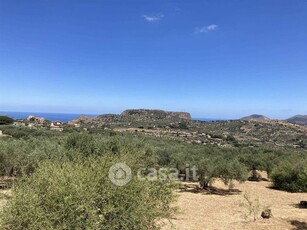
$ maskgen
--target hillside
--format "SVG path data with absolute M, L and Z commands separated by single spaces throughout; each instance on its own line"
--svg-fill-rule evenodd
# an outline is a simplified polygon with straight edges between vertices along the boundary
M 149 125 L 149 124 L 153 125 L 163 123 L 177 122 L 184 121 L 191 121 L 191 114 L 184 112 L 171 112 L 160 110 L 135 109 L 134 109 L 133 109 L 123 111 L 121 114 L 108 114 L 100 115 L 96 117 L 91 117 L 82 115 L 78 118 L 68 122 L 69 125 L 74 125 L 78 124 L 85 125 L 94 125 L 98 126 L 105 125 L 121 125 L 125 126 L 129 124 L 140 126 L 145 124 Z
M 289 122 L 298 124 L 307 125 L 307 115 L 298 115 L 294 116 L 286 120 Z
M 241 118 L 241 120 L 251 120 L 262 121 L 266 121 L 270 120 L 269 118 L 263 115 L 254 114 L 246 117 Z
M 93 117 L 81 116 L 67 124 L 85 128 L 92 132 L 100 132 L 101 129 L 112 130 L 116 132 L 128 132 L 139 135 L 143 135 L 159 137 L 183 141 L 188 143 L 207 144 L 212 144 L 222 146 L 263 146 L 280 147 L 305 148 L 307 144 L 307 127 L 302 125 L 290 123 L 290 122 L 278 120 L 273 120 L 261 115 L 252 115 L 239 120 L 219 121 L 213 122 L 197 121 L 191 120 L 190 113 L 174 112 L 168 112 L 160 110 L 154 110 L 137 109 L 133 110 L 126 110 L 119 115 L 115 114 L 110 114 Z
M 149 122 L 161 120 L 175 121 L 186 120 L 191 120 L 191 116 L 189 113 L 183 112 L 170 112 L 161 110 L 157 110 L 137 109 L 132 109 L 130 110 L 126 110 L 120 114 L 121 119 L 124 120 L 129 120 L 140 121 L 144 122 L 149 121 Z
M 107 124 L 111 124 L 114 122 L 118 122 L 120 118 L 120 116 L 116 114 L 104 114 L 96 117 L 93 117 L 82 115 L 78 118 L 68 122 L 69 125 L 78 125 L 89 126 L 87 125 L 99 126 Z

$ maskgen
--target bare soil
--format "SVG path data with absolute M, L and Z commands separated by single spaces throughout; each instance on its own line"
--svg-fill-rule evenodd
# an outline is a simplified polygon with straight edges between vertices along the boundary
M 307 229 L 307 209 L 303 209 L 299 208 L 298 203 L 303 200 L 307 200 L 307 193 L 291 193 L 270 189 L 271 183 L 267 181 L 255 182 L 235 183 L 235 188 L 229 193 L 227 187 L 221 181 L 217 181 L 213 184 L 216 189 L 210 192 L 198 189 L 198 183 L 183 183 L 180 189 L 176 192 L 178 195 L 177 207 L 179 207 L 179 213 L 168 223 L 164 226 L 164 230 L 172 229 L 187 230 L 200 230 L 204 229 L 213 230 L 227 230 L 231 229 L 240 230 L 242 229 L 247 230 L 285 230 L 289 229 L 298 230 L 302 230 Z M 244 193 L 248 193 L 252 199 L 259 198 L 261 209 L 270 208 L 274 217 L 270 219 L 261 219 L 261 211 L 257 215 L 257 221 L 253 220 L 251 215 L 247 220 L 245 216 L 249 210 L 239 205 L 244 201 L 243 196 Z

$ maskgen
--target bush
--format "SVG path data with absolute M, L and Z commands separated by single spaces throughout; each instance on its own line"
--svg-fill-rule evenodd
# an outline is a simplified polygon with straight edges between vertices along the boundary
M 288 161 L 284 161 L 286 162 L 281 163 L 278 167 L 273 170 L 271 177 L 273 184 L 273 186 L 277 189 L 283 190 L 291 192 L 307 192 L 307 166 L 306 162 L 292 163 Z
M 36 171 L 29 177 L 25 177 L 18 182 L 13 192 L 13 196 L 4 212 L 2 223 L 3 229 L 95 229 L 158 229 L 157 220 L 160 218 L 168 218 L 173 210 L 170 206 L 173 200 L 173 186 L 171 183 L 162 181 L 139 181 L 135 176 L 127 185 L 120 187 L 113 184 L 109 181 L 108 175 L 108 171 L 111 165 L 120 162 L 124 162 L 131 167 L 133 173 L 140 167 L 139 163 L 144 156 L 140 151 L 127 154 L 115 155 L 109 154 L 103 157 L 92 156 L 85 158 L 81 157 L 73 160 L 65 161 L 51 161 L 42 163 Z
M 11 118 L 6 116 L 0 116 L 0 125 L 5 125 L 12 124 L 14 121 L 15 120 Z
M 33 129 L 26 127 L 16 127 L 12 125 L 4 125 L 6 126 L 1 126 L 1 130 L 6 134 L 15 138 L 21 139 L 25 139 L 33 137 L 47 137 L 62 136 L 65 135 L 61 132 L 49 130 L 42 128 L 37 128 Z
M 79 152 L 81 154 L 86 157 L 87 156 L 92 155 L 96 153 L 96 145 L 93 136 L 85 134 L 80 134 L 76 133 L 74 134 L 70 134 L 67 138 L 64 145 L 67 150 L 70 151 L 70 150 Z
M 35 169 L 42 161 L 54 159 L 58 158 L 62 158 L 61 154 L 63 154 L 61 150 L 61 146 L 57 143 L 57 139 L 35 138 L 30 138 L 26 140 L 17 140 L 10 138 L 8 139 L 0 139 L 0 176 L 20 176 L 24 174 L 31 174 Z

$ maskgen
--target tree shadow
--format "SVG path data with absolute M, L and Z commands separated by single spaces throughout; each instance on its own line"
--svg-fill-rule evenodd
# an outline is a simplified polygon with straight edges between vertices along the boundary
M 242 193 L 242 191 L 238 189 L 228 189 L 218 188 L 213 186 L 209 186 L 207 189 L 203 189 L 198 186 L 199 185 L 191 184 L 186 184 L 181 187 L 179 192 L 181 193 L 185 192 L 196 193 L 200 193 L 206 195 L 218 195 L 223 196 L 234 195 L 238 195 Z
M 265 186 L 265 188 L 272 190 L 283 192 L 290 193 L 290 194 L 293 193 L 299 193 L 297 192 L 293 192 L 281 189 L 273 186 L 274 185 L 268 185 L 270 186 Z
M 302 203 L 290 204 L 290 206 L 301 209 L 307 209 L 307 204 L 305 203 L 304 203 L 300 202 Z
M 288 222 L 293 226 L 294 226 L 293 230 L 306 230 L 307 228 L 307 223 L 305 222 L 303 222 L 295 220 L 292 220 Z
M 269 182 L 270 180 L 266 178 L 260 178 L 248 177 L 248 179 L 247 180 L 251 182 L 263 182 L 261 181 Z

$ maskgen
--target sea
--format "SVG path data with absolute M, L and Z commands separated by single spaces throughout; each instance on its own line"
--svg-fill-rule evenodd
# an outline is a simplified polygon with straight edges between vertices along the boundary
M 226 121 L 231 119 L 219 118 L 192 118 L 193 120 L 202 121 L 210 122 L 217 121 Z
M 94 117 L 98 115 L 92 114 L 80 114 L 62 113 L 50 113 L 32 112 L 14 112 L 0 111 L 0 115 L 5 115 L 10 117 L 14 119 L 25 119 L 29 116 L 32 115 L 36 117 L 42 117 L 48 120 L 53 121 L 58 121 L 67 122 L 77 118 L 82 115 L 84 115 Z

